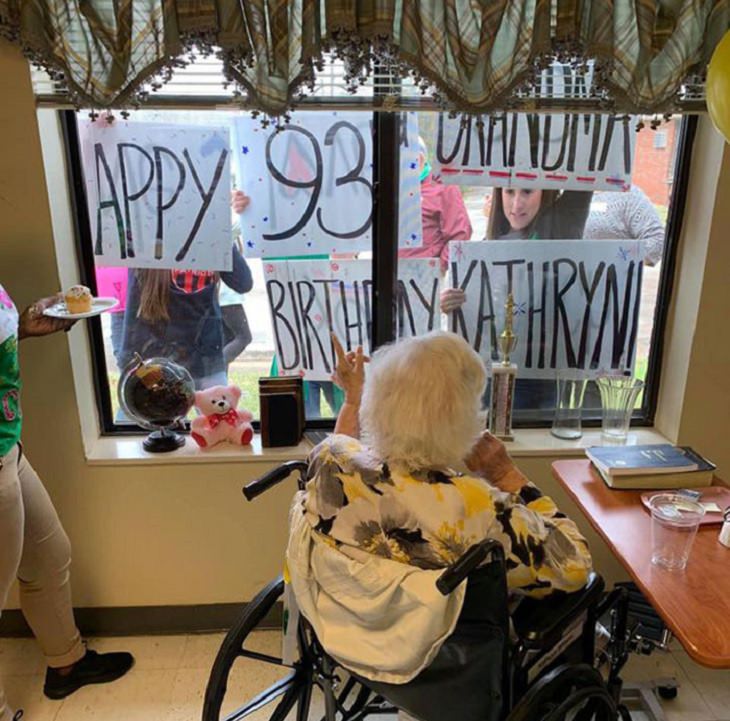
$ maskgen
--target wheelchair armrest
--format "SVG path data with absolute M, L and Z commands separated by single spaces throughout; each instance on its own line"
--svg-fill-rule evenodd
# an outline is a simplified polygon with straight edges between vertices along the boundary
M 555 593 L 544 599 L 524 598 L 512 615 L 513 626 L 519 638 L 530 646 L 541 645 L 566 626 L 586 610 L 596 605 L 600 599 L 605 587 L 603 579 L 597 573 L 591 573 L 585 588 L 572 593 Z
M 436 581 L 436 586 L 440 593 L 445 596 L 454 591 L 467 577 L 471 572 L 475 570 L 491 555 L 494 560 L 504 564 L 504 551 L 499 541 L 492 539 L 487 539 L 473 545 L 442 573 Z
M 247 484 L 243 489 L 243 494 L 248 501 L 251 501 L 271 488 L 284 480 L 297 471 L 299 471 L 301 477 L 307 471 L 308 465 L 305 461 L 288 461 L 271 470 L 261 477 L 254 480 Z

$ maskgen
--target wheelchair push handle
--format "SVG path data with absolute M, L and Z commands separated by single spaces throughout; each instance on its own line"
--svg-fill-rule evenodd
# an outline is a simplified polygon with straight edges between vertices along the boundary
M 479 543 L 472 545 L 460 558 L 446 569 L 436 581 L 436 586 L 440 593 L 447 595 L 453 592 L 467 577 L 473 571 L 481 565 L 491 555 L 496 562 L 504 563 L 504 551 L 499 541 L 492 539 L 487 539 Z
M 243 494 L 248 501 L 251 501 L 281 482 L 287 479 L 292 473 L 299 472 L 301 478 L 308 468 L 308 464 L 304 461 L 289 461 L 268 472 L 259 478 L 247 484 L 243 489 Z

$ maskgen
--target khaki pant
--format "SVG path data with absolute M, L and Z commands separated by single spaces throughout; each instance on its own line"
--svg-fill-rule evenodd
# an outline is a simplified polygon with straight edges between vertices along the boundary
M 23 455 L 21 448 L 17 446 L 0 460 L 0 612 L 5 605 L 10 587 L 17 577 L 19 584 L 21 608 L 41 647 L 49 666 L 60 667 L 72 664 L 84 656 L 85 650 L 73 617 L 69 579 L 70 555 L 70 544 L 51 501 L 38 476 Z M 0 721 L 10 721 L 13 715 L 0 684 Z

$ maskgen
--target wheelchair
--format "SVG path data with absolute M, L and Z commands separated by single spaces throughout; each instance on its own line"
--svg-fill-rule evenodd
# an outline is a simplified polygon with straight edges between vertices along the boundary
M 475 545 L 438 577 L 437 589 L 446 596 L 466 580 L 465 601 L 453 633 L 444 642 L 432 663 L 407 684 L 395 685 L 361 678 L 341 666 L 325 652 L 305 618 L 300 617 L 294 630 L 296 660 L 282 659 L 280 634 L 269 634 L 273 643 L 256 648 L 256 639 L 267 635 L 255 632 L 281 625 L 280 610 L 286 584 L 281 576 L 268 583 L 248 605 L 225 637 L 213 665 L 204 696 L 202 721 L 283 720 L 360 721 L 403 711 L 419 721 L 593 721 L 630 720 L 630 713 L 620 702 L 622 683 L 620 672 L 629 655 L 630 634 L 627 629 L 627 592 L 620 587 L 606 594 L 602 578 L 593 573 L 584 589 L 571 594 L 555 593 L 545 600 L 525 599 L 509 614 L 504 553 L 499 543 L 490 539 Z M 307 463 L 291 460 L 247 485 L 242 491 L 250 501 L 294 474 L 300 490 L 304 488 Z M 236 691 L 241 677 L 262 682 L 265 688 L 243 704 Z M 610 632 L 607 646 L 596 652 L 596 626 L 598 618 L 609 619 Z M 314 702 L 314 693 L 323 697 Z

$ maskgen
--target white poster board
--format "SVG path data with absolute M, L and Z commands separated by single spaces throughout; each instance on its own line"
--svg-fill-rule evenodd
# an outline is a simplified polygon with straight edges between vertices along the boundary
M 329 335 L 334 331 L 347 351 L 362 345 L 366 354 L 370 353 L 370 332 L 372 321 L 372 262 L 368 260 L 301 260 L 297 261 L 264 261 L 264 274 L 280 375 L 299 375 L 308 380 L 330 380 L 337 359 Z M 400 260 L 396 312 L 396 325 L 399 338 L 422 334 L 440 327 L 439 288 L 439 259 Z
M 297 111 L 282 128 L 262 126 L 260 119 L 243 116 L 234 121 L 236 169 L 239 187 L 252 200 L 240 217 L 241 233 L 247 257 L 278 257 L 359 252 L 372 250 L 373 192 L 373 139 L 372 114 L 361 112 L 318 111 Z M 401 248 L 422 246 L 417 117 L 414 112 L 401 115 L 401 139 L 399 241 Z
M 537 114 L 509 113 L 492 116 L 449 118 L 447 113 L 440 113 L 436 129 L 434 160 L 434 170 L 446 183 L 525 188 L 627 191 L 630 187 L 635 141 L 635 118 L 602 114 Z
M 230 144 L 228 127 L 167 125 L 115 120 L 111 125 L 102 120 L 80 124 L 79 132 L 95 260 L 99 265 L 165 269 L 230 270 L 232 266 L 232 230 L 230 207 Z
M 450 285 L 465 290 L 466 303 L 450 317 L 450 328 L 461 335 L 486 360 L 499 360 L 498 339 L 505 325 L 505 302 L 511 289 L 515 303 L 513 329 L 518 341 L 511 359 L 517 364 L 519 378 L 553 378 L 557 369 L 576 368 L 587 370 L 590 376 L 605 372 L 634 371 L 642 280 L 641 241 L 625 240 L 563 240 L 557 241 L 506 241 L 452 242 L 450 248 Z

